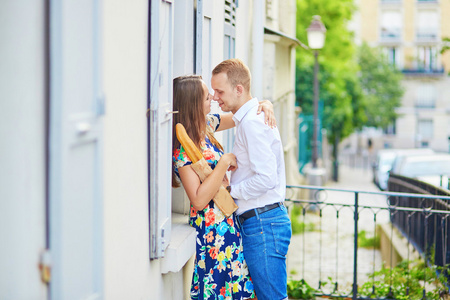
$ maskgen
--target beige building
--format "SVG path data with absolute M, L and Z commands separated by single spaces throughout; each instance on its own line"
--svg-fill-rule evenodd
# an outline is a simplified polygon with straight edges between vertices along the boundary
M 450 51 L 441 56 L 442 38 L 450 36 L 450 1 L 442 0 L 356 0 L 358 10 L 351 25 L 357 43 L 367 42 L 371 46 L 377 46 L 382 47 L 387 57 L 405 76 L 403 83 L 405 90 L 401 106 L 398 110 L 399 117 L 393 125 L 381 135 L 374 137 L 375 148 L 391 147 L 395 148 L 418 147 L 430 147 L 437 151 L 449 152 L 450 124 L 450 79 L 448 75 L 450 71 Z

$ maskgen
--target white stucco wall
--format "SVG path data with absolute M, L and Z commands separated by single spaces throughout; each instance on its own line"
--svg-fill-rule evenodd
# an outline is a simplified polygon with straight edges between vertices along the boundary
M 41 281 L 38 266 L 40 253 L 45 247 L 45 74 L 44 54 L 45 48 L 44 24 L 44 0 L 26 1 L 0 1 L 0 127 L 0 238 L 0 299 L 7 300 L 47 299 L 47 288 Z
M 105 298 L 109 300 L 118 299 L 166 299 L 164 295 L 164 284 L 160 271 L 159 261 L 149 262 L 148 184 L 147 179 L 147 121 L 146 117 L 147 97 L 148 1 L 141 0 L 132 2 L 114 1 L 104 1 L 104 45 L 104 88 L 106 99 L 106 110 L 104 128 L 104 210 L 105 228 L 104 237 L 105 259 L 104 264 Z
M 252 26 L 253 10 L 252 9 L 254 0 L 249 0 L 247 1 L 239 1 L 239 6 L 237 10 L 236 17 L 236 28 L 239 28 L 236 31 L 236 52 L 235 50 L 236 57 L 242 59 L 249 67 L 251 60 L 251 52 L 252 30 Z

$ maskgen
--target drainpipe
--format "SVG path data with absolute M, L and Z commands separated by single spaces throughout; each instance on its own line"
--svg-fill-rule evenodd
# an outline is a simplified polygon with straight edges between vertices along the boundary
M 258 98 L 258 100 L 262 100 L 263 94 L 263 62 L 264 38 L 265 0 L 254 0 L 253 3 L 252 44 L 251 55 L 252 89 L 252 96 Z

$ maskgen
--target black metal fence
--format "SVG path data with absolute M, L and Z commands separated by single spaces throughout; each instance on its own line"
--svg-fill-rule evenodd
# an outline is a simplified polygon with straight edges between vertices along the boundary
M 313 288 L 314 296 L 321 296 L 360 299 L 375 298 L 395 299 L 399 293 L 403 295 L 411 295 L 411 299 L 429 298 L 432 292 L 438 292 L 433 295 L 448 293 L 447 283 L 430 282 L 430 278 L 433 274 L 425 272 L 420 279 L 421 297 L 413 296 L 412 292 L 418 288 L 414 283 L 409 272 L 398 287 L 396 281 L 400 275 L 396 274 L 394 257 L 399 257 L 398 261 L 403 260 L 408 270 L 413 268 L 419 261 L 424 268 L 429 268 L 432 272 L 446 274 L 444 270 L 435 268 L 434 264 L 445 267 L 450 260 L 449 255 L 450 244 L 448 240 L 450 207 L 447 203 L 450 199 L 450 195 L 423 195 L 412 193 L 384 192 L 372 192 L 309 186 L 287 186 L 287 205 L 290 211 L 296 210 L 301 212 L 293 223 L 293 229 L 299 223 L 299 233 L 293 236 L 288 256 L 288 274 L 291 278 L 303 281 Z M 361 239 L 369 237 L 375 241 L 384 236 L 385 240 L 395 241 L 385 248 L 384 257 L 376 242 L 367 247 L 361 246 Z M 376 277 L 384 277 L 383 281 Z
M 408 207 L 413 208 L 420 212 L 411 214 L 400 211 L 392 215 L 392 222 L 410 241 L 423 256 L 427 256 L 431 263 L 443 267 L 450 261 L 450 240 L 448 236 L 450 225 L 448 212 L 450 208 L 449 200 L 442 198 L 426 198 L 422 197 L 416 198 L 394 196 L 390 198 L 391 206 Z M 389 191 L 407 193 L 418 193 L 426 195 L 435 195 L 449 197 L 450 191 L 407 177 L 392 174 L 389 179 L 388 184 Z M 428 213 L 429 209 L 435 211 L 434 213 Z

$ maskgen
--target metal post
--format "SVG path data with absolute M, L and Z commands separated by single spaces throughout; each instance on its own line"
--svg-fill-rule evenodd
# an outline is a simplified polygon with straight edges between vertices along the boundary
M 313 145 L 312 160 L 313 168 L 317 168 L 318 152 L 318 106 L 319 94 L 318 73 L 319 69 L 318 60 L 318 52 L 316 49 L 314 52 L 315 61 L 314 70 L 314 101 L 313 106 L 314 104 L 313 126 Z
M 357 299 L 357 260 L 358 240 L 358 208 L 359 210 L 358 203 L 358 199 L 359 193 L 355 191 L 355 205 L 354 210 L 355 208 L 354 215 L 354 258 L 353 279 L 353 294 L 352 299 L 355 300 Z

